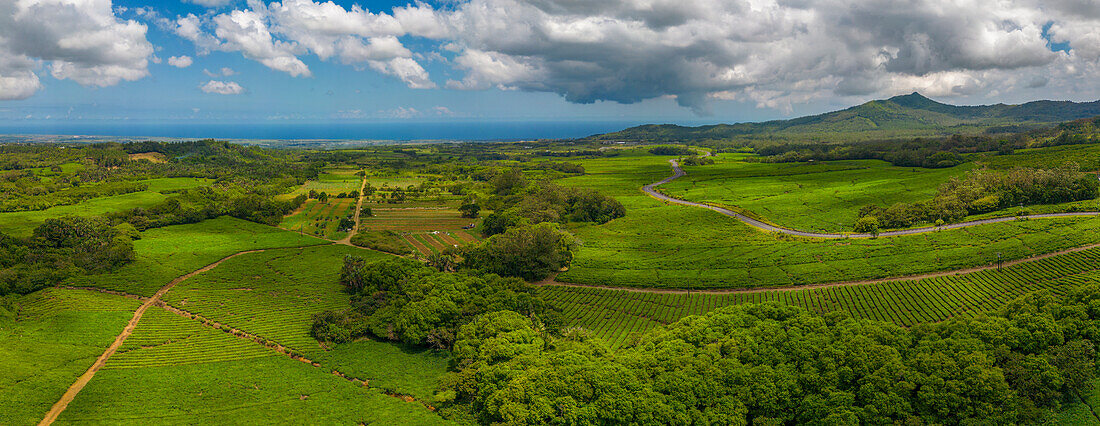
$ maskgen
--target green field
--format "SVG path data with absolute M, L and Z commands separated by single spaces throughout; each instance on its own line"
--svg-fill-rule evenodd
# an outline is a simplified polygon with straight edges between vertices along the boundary
M 212 181 L 207 179 L 187 178 L 160 178 L 138 181 L 148 185 L 148 190 L 112 196 L 94 198 L 74 205 L 58 206 L 38 211 L 4 212 L 0 214 L 0 232 L 15 236 L 28 236 L 33 229 L 47 219 L 69 215 L 82 216 L 92 216 L 121 211 L 138 207 L 150 207 L 163 201 L 168 197 L 160 191 L 171 191 L 207 185 Z
M 325 350 L 309 334 L 313 314 L 328 310 L 341 310 L 349 308 L 349 296 L 342 291 L 337 279 L 344 255 L 357 255 L 376 260 L 387 258 L 389 254 L 340 245 L 330 245 L 298 249 L 281 249 L 243 255 L 226 261 L 218 267 L 179 284 L 166 294 L 165 301 L 173 306 L 280 344 L 322 365 L 361 379 L 370 380 L 371 385 L 399 393 L 425 397 L 430 396 L 435 387 L 435 380 L 447 370 L 448 357 L 430 351 L 403 349 L 388 343 L 364 341 L 339 345 L 333 350 Z
M 880 160 L 862 160 L 809 163 L 759 163 L 743 161 L 752 156 L 747 154 L 719 154 L 715 164 L 703 166 L 684 166 L 686 176 L 660 186 L 658 190 L 670 196 L 691 201 L 734 207 L 749 212 L 754 216 L 783 227 L 802 230 L 840 232 L 851 231 L 860 207 L 871 203 L 886 207 L 899 202 L 910 203 L 933 198 L 939 185 L 974 168 L 973 162 L 942 170 L 894 166 Z
M 194 271 L 240 251 L 325 244 L 325 241 L 272 227 L 225 216 L 193 224 L 177 225 L 143 231 L 141 240 L 134 241 L 136 260 L 112 273 L 79 277 L 71 280 L 71 285 L 97 287 L 147 296 L 151 295 L 177 277 Z
M 169 424 L 438 424 L 444 421 L 420 403 L 404 401 L 331 374 L 326 370 L 281 356 L 268 356 L 244 360 L 179 364 L 133 368 L 102 369 L 60 416 L 58 423 Z M 206 334 L 225 334 L 220 331 L 207 329 L 200 331 Z
M 6 316 L 0 304 L 0 357 L 3 361 L 0 378 L 0 424 L 36 424 L 72 383 L 92 365 L 95 360 L 123 329 L 140 303 L 133 299 L 85 290 L 47 289 L 14 299 L 15 310 L 12 317 Z
M 357 199 L 353 198 L 330 198 L 326 203 L 315 199 L 308 200 L 296 211 L 290 215 L 286 216 L 280 224 L 282 228 L 301 233 L 331 240 L 339 240 L 347 236 L 347 232 L 339 229 L 339 218 L 354 216 Z
M 901 276 L 990 264 L 998 259 L 1009 260 L 1100 242 L 1100 221 L 1095 218 L 1067 218 L 1009 222 L 901 237 L 839 240 L 807 239 L 767 233 L 748 226 L 735 219 L 701 208 L 665 204 L 644 194 L 639 188 L 669 176 L 667 157 L 626 153 L 620 157 L 583 161 L 587 175 L 558 180 L 561 184 L 595 188 L 615 196 L 627 207 L 627 216 L 599 226 L 586 225 L 574 227 L 573 231 L 582 243 L 569 270 L 557 277 L 560 281 L 611 286 L 683 288 L 737 288 L 774 287 Z
M 381 207 L 372 209 L 373 216 L 361 218 L 360 230 L 369 231 L 390 231 L 400 234 L 403 242 L 416 251 L 425 255 L 439 252 L 452 247 L 464 245 L 478 240 L 474 232 L 463 227 L 478 223 L 479 219 L 462 218 L 458 210 L 446 208 L 392 208 Z
M 904 326 L 941 321 L 954 316 L 971 316 L 998 309 L 1016 298 L 1035 291 L 1047 290 L 1059 295 L 1066 289 L 1083 283 L 1100 282 L 1100 249 L 1091 249 L 998 269 L 911 281 L 891 281 L 879 283 L 795 290 L 742 293 L 648 293 L 606 289 L 551 286 L 539 288 L 540 293 L 563 311 L 563 315 L 573 324 L 592 330 L 612 346 L 620 346 L 628 342 L 629 334 L 642 332 L 662 324 L 669 324 L 689 315 L 699 315 L 724 306 L 772 301 L 795 305 L 820 313 L 836 311 L 845 312 L 854 317 L 891 322 Z

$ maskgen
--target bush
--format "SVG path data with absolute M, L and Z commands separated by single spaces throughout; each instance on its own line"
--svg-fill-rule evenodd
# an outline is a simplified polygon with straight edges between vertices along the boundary
M 522 278 L 529 281 L 535 281 L 543 278 L 566 267 L 571 263 L 575 241 L 571 235 L 558 229 L 556 225 L 547 222 L 535 225 L 513 228 L 484 240 L 480 244 L 466 246 L 463 251 L 464 260 L 462 266 L 500 275 Z

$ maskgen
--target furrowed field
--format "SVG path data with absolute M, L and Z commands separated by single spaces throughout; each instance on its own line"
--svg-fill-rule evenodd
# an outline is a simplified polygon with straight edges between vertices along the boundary
M 479 239 L 474 232 L 463 227 L 477 223 L 478 219 L 462 218 L 458 210 L 451 208 L 373 208 L 373 217 L 361 217 L 360 231 L 391 231 L 400 235 L 402 241 L 420 253 L 425 255 L 442 251 L 448 248 L 464 245 Z
M 349 296 L 342 291 L 338 282 L 339 271 L 345 255 L 357 255 L 372 260 L 381 260 L 391 255 L 340 245 L 330 245 L 298 249 L 277 249 L 243 255 L 227 260 L 218 267 L 181 283 L 166 294 L 165 301 L 173 306 L 232 328 L 241 330 L 281 345 L 314 361 L 353 377 L 368 380 L 371 386 L 423 398 L 431 396 L 437 378 L 447 371 L 448 358 L 446 354 L 366 340 L 337 345 L 333 348 L 323 348 L 309 334 L 313 314 L 328 310 L 341 310 L 349 307 Z
M 36 424 L 77 378 L 86 371 L 123 328 L 141 302 L 126 297 L 74 289 L 47 289 L 15 299 L 14 311 L 6 312 L 0 304 L 0 358 L 3 366 L 0 373 L 0 424 Z
M 561 184 L 599 189 L 616 197 L 627 207 L 627 215 L 604 225 L 575 227 L 573 231 L 582 243 L 569 270 L 557 277 L 560 281 L 610 286 L 677 288 L 738 288 L 775 287 L 902 276 L 990 264 L 999 260 L 1012 260 L 1100 242 L 1100 220 L 1088 217 L 1016 221 L 901 237 L 836 240 L 806 239 L 762 232 L 731 218 L 699 208 L 665 204 L 648 196 L 639 189 L 644 185 L 671 175 L 667 157 L 625 152 L 621 157 L 583 161 L 587 175 L 559 180 Z
M 538 289 L 541 295 L 563 311 L 563 316 L 573 324 L 589 329 L 613 346 L 628 344 L 630 334 L 643 332 L 659 325 L 672 323 L 688 315 L 700 315 L 720 307 L 746 303 L 773 301 L 799 306 L 820 313 L 839 311 L 855 317 L 891 322 L 904 326 L 941 321 L 954 316 L 973 316 L 998 309 L 1018 297 L 1037 291 L 1048 291 L 1061 295 L 1065 289 L 1084 283 L 1100 282 L 1100 249 L 1089 249 L 1006 267 L 956 275 L 905 281 L 896 281 L 815 288 L 732 293 L 658 293 L 558 286 L 545 286 Z
M 444 422 L 420 403 L 406 401 L 331 374 L 328 370 L 290 359 L 251 341 L 236 338 L 219 330 L 179 322 L 191 319 L 167 317 L 139 324 L 134 336 L 142 343 L 162 345 L 133 351 L 152 351 L 164 347 L 163 351 L 142 356 L 125 357 L 97 373 L 95 379 L 79 394 L 58 420 L 63 423 L 104 422 L 120 424 L 177 423 L 223 423 L 228 419 L 248 423 L 397 423 L 436 424 Z M 180 345 L 192 345 L 192 351 L 172 348 Z
M 357 201 L 357 198 L 329 198 L 326 203 L 315 199 L 307 200 L 299 209 L 284 219 L 279 226 L 285 229 L 331 240 L 338 240 L 347 236 L 347 232 L 338 228 L 340 219 L 353 216 Z

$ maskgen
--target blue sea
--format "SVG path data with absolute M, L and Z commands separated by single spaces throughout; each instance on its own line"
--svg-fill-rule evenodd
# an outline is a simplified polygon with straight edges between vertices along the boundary
M 488 122 L 459 121 L 439 122 L 376 122 L 246 123 L 192 123 L 170 122 L 120 122 L 38 121 L 19 123 L 0 123 L 0 134 L 47 135 L 74 135 L 136 138 L 144 137 L 295 140 L 311 139 L 334 140 L 384 140 L 403 141 L 436 140 L 479 141 L 577 138 L 620 130 L 644 123 L 639 121 L 510 121 Z

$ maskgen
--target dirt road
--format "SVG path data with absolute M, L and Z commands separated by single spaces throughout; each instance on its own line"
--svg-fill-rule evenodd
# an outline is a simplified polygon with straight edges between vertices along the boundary
M 708 209 L 739 220 L 748 225 L 762 230 L 781 233 L 789 235 L 805 237 L 831 239 L 856 238 L 888 237 L 910 235 L 996 223 L 1027 219 L 1035 219 L 1082 216 L 1099 216 L 1100 212 L 1091 211 L 1087 212 L 1053 213 L 1025 215 L 1016 217 L 1007 217 L 975 220 L 944 225 L 879 232 L 877 235 L 868 233 L 823 233 L 798 230 L 780 227 L 755 219 L 725 208 L 675 198 L 659 192 L 654 188 L 686 175 L 676 160 L 669 160 L 675 174 L 658 182 L 646 185 L 642 188 L 647 194 L 660 200 L 672 203 Z

